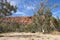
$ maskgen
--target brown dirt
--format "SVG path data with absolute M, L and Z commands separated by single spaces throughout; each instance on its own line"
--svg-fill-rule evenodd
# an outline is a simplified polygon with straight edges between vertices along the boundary
M 60 40 L 60 35 L 57 35 L 47 34 L 35 33 L 19 33 L 15 32 L 17 33 L 8 33 L 0 34 L 0 40 Z

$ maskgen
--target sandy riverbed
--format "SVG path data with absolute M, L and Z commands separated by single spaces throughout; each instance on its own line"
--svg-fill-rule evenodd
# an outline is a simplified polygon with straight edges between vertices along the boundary
M 34 33 L 3 33 L 5 34 L 0 34 L 0 40 L 60 40 L 60 35 L 58 35 L 46 34 Z

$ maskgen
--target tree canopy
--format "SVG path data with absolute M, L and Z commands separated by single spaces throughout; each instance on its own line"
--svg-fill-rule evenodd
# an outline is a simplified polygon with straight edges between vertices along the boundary
M 2 0 L 0 3 L 0 16 L 3 16 L 1 17 L 6 16 L 12 15 L 12 11 L 16 12 L 17 8 L 17 7 L 12 5 L 8 2 L 6 1 L 8 0 L 4 0 L 7 2 L 5 2 Z

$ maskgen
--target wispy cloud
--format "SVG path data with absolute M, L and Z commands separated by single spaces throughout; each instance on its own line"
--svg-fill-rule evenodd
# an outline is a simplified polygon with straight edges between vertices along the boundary
M 60 16 L 60 10 L 57 11 L 53 12 L 52 12 L 54 17 L 57 18 L 57 16 L 60 17 L 59 14 Z
M 34 10 L 36 8 L 33 6 L 24 5 L 24 9 L 25 8 L 28 10 Z
M 15 6 L 16 4 L 17 6 L 18 2 L 17 0 L 11 0 L 7 1 L 11 3 L 10 4 Z
M 14 5 L 14 6 L 17 5 L 18 8 L 17 10 L 20 10 L 16 12 L 15 14 L 13 13 L 13 17 L 14 15 L 22 15 L 22 16 L 26 16 L 31 14 L 33 14 L 33 11 L 35 11 L 37 4 L 39 4 L 37 2 L 39 2 L 39 0 L 35 0 L 35 1 L 34 0 L 9 0 L 9 1 L 11 5 Z M 32 11 L 32 10 L 34 10 Z M 29 14 L 29 13 L 31 13 Z
M 60 10 L 52 13 L 55 15 L 57 14 L 60 13 Z
M 32 6 L 27 6 L 27 9 L 30 10 L 34 10 L 36 8 Z
M 20 12 L 19 10 L 15 13 L 13 13 L 13 15 L 18 16 L 26 16 L 27 14 L 23 12 Z

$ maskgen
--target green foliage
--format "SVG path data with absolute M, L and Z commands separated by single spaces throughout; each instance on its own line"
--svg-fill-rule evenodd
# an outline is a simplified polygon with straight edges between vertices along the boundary
M 47 20 L 46 19 L 44 23 L 42 23 L 42 26 L 39 21 L 37 24 L 36 19 L 32 24 L 26 25 L 25 25 L 21 23 L 17 23 L 15 22 L 11 23 L 7 23 L 1 22 L 0 25 L 0 33 L 5 32 L 33 32 L 31 33 L 39 32 L 43 32 L 44 29 L 44 33 L 48 33 L 51 32 L 56 29 L 56 30 L 60 31 L 59 26 L 60 28 L 59 23 L 60 21 L 58 21 L 54 18 L 52 16 L 52 19 L 50 19 L 52 22 L 54 26 L 55 27 L 51 26 L 50 27 L 50 22 Z M 57 24 L 58 24 L 58 25 L 57 26 Z
M 0 11 L 0 16 L 7 16 L 12 15 L 12 11 L 16 12 L 17 7 L 12 5 L 11 6 L 9 2 L 3 2 L 5 1 L 1 2 L 0 3 L 0 8 L 1 6 Z
M 37 27 L 32 24 L 28 25 L 25 27 L 26 32 L 31 32 L 33 33 L 37 32 Z
M 53 31 L 53 30 L 55 27 L 54 28 L 49 25 L 51 25 L 50 21 L 52 21 L 50 19 L 52 16 L 51 8 L 53 8 L 53 7 L 48 7 L 48 1 L 44 2 L 41 2 L 40 4 L 40 8 L 38 12 L 36 12 L 38 13 L 34 15 L 35 17 L 34 21 L 36 22 L 33 22 L 37 25 L 35 26 L 38 27 L 40 32 L 44 32 L 44 33 L 48 32 L 48 33 L 52 31 Z M 54 8 L 56 8 L 57 7 L 56 4 Z M 57 22 L 56 26 L 58 24 Z M 54 23 L 55 23 L 55 22 L 54 21 Z M 52 24 L 53 24 L 53 23 L 52 22 Z
M 40 5 L 40 8 L 38 12 L 36 13 L 38 14 L 34 14 L 34 16 L 32 18 L 33 22 L 31 23 L 33 24 L 25 25 L 21 23 L 11 22 L 13 23 L 9 22 L 7 23 L 1 22 L 0 23 L 0 32 L 32 32 L 33 33 L 38 32 L 49 33 L 55 30 L 60 31 L 60 19 L 57 19 L 53 17 L 52 16 L 51 8 L 49 7 L 48 6 L 48 2 L 47 1 L 45 2 L 43 4 L 43 1 Z M 5 3 L 0 3 L 2 6 L 6 6 L 6 8 L 4 8 L 0 9 L 0 13 L 1 13 L 6 16 L 8 12 L 8 15 L 11 15 L 11 11 L 15 10 L 13 11 L 16 12 L 16 5 L 15 7 L 11 5 L 9 5 L 11 4 L 7 2 Z M 56 8 L 56 5 L 55 6 Z M 1 15 L 1 17 L 2 17 L 2 16 Z M 52 24 L 52 25 L 51 26 L 51 24 Z

